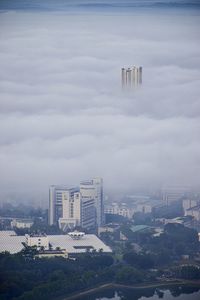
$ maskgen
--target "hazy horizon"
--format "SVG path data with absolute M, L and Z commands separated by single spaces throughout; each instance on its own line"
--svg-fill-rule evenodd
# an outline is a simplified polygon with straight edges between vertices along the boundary
M 2 171 L 0 176 L 0 202 L 16 198 L 31 199 L 44 203 L 48 198 L 48 187 L 53 184 L 78 185 L 79 181 L 98 176 L 103 177 L 106 190 L 130 191 L 139 188 L 143 189 L 158 188 L 164 185 L 182 185 L 198 188 L 200 176 L 200 107 L 199 92 L 200 80 L 199 1 L 123 1 L 117 0 L 105 1 L 55 1 L 9 1 L 0 1 L 0 137 L 0 167 Z M 143 83 L 141 87 L 128 93 L 121 91 L 121 67 L 127 67 L 140 64 L 143 68 Z

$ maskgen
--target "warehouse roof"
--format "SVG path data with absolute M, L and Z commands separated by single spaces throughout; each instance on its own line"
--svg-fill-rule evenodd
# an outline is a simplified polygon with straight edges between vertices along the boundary
M 98 251 L 102 249 L 103 252 L 112 252 L 112 250 L 101 241 L 96 235 L 92 234 L 86 234 L 80 239 L 76 240 L 67 235 L 50 235 L 48 236 L 49 242 L 52 246 L 54 250 L 56 247 L 60 247 L 61 249 L 65 249 L 69 253 L 83 253 L 89 250 L 94 250 Z M 0 231 L 0 252 L 7 251 L 13 254 L 18 252 L 22 250 L 24 248 L 23 247 L 22 243 L 26 241 L 25 236 L 16 236 L 14 231 Z

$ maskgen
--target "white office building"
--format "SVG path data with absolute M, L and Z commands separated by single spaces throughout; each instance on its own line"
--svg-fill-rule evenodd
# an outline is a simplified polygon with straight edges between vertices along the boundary
M 69 187 L 65 186 L 59 186 L 51 185 L 49 191 L 49 225 L 57 225 L 58 223 L 59 217 L 60 219 L 63 215 L 63 196 L 62 196 L 64 192 L 68 192 L 70 190 L 72 193 L 77 192 L 80 190 L 77 188 L 69 189 Z
M 113 214 L 120 215 L 124 217 L 129 218 L 129 219 L 132 218 L 133 214 L 133 210 L 132 209 L 127 207 L 126 203 L 123 203 L 119 204 L 114 202 L 110 205 L 106 205 L 104 210 L 105 214 Z
M 83 198 L 80 192 L 76 192 L 72 190 L 67 191 L 63 192 L 62 197 L 62 203 L 63 213 L 61 218 L 59 218 L 59 227 L 64 231 L 68 229 L 71 229 L 77 226 L 80 226 L 87 229 L 94 228 L 96 224 L 94 198 L 87 198 L 85 197 Z
M 75 190 L 69 189 L 68 191 L 64 191 L 62 194 L 62 217 L 59 218 L 59 226 L 62 230 L 66 230 L 68 228 L 72 228 L 76 226 L 80 226 L 81 224 L 81 197 L 80 192 Z
M 93 178 L 95 179 L 84 181 L 83 180 L 80 184 L 80 192 L 81 194 L 83 199 L 94 199 L 95 210 L 96 218 L 96 224 L 97 226 L 101 226 L 104 222 L 104 217 L 103 198 L 103 179 L 101 178 Z
M 65 186 L 51 186 L 49 194 L 49 224 L 59 224 L 59 227 L 63 230 L 71 229 L 77 226 L 80 226 L 87 229 L 93 228 L 96 226 L 102 226 L 104 217 L 103 206 L 103 182 L 101 178 L 94 178 L 94 179 L 86 181 L 81 182 L 79 188 L 68 188 Z

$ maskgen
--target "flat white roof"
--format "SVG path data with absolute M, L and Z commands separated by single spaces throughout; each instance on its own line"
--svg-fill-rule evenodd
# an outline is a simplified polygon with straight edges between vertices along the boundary
M 60 247 L 61 249 L 65 249 L 69 253 L 82 253 L 86 252 L 86 248 L 92 247 L 91 248 L 91 250 L 94 249 L 98 252 L 101 248 L 103 252 L 107 252 L 110 253 L 112 252 L 111 248 L 104 244 L 96 235 L 92 234 L 85 234 L 85 236 L 78 240 L 72 239 L 70 236 L 66 235 L 48 235 L 49 242 L 53 247 L 54 250 L 56 247 Z M 14 235 L 14 231 L 0 231 L 0 252 L 7 251 L 11 253 L 12 254 L 16 253 L 22 250 L 23 247 L 22 242 L 25 242 L 25 236 L 18 236 Z
M 23 247 L 22 242 L 25 242 L 26 239 L 25 236 L 17 236 L 15 232 L 13 231 L 0 231 L 0 252 L 8 251 L 9 252 L 12 254 L 16 253 L 21 251 Z

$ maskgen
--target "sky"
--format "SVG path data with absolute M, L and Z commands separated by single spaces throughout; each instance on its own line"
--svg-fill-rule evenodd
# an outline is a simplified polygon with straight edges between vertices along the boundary
M 200 1 L 133 1 L 107 0 L 96 1 L 82 0 L 70 1 L 65 0 L 54 1 L 0 0 L 0 171 L 0 202 L 11 201 L 33 202 L 47 204 L 49 186 L 53 184 L 78 185 L 79 181 L 98 176 L 103 177 L 106 190 L 122 191 L 127 193 L 134 189 L 157 188 L 168 185 L 181 185 L 199 188 L 200 176 L 200 43 L 199 37 L 200 13 Z M 121 67 L 143 66 L 143 85 L 125 93 L 121 88 Z

